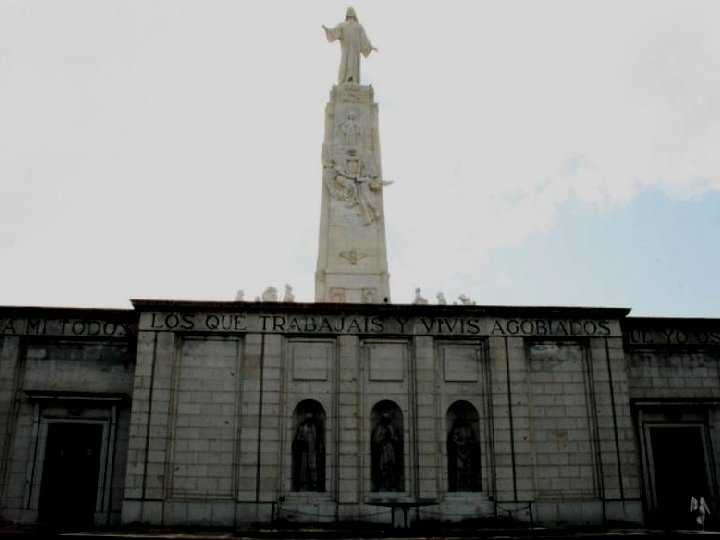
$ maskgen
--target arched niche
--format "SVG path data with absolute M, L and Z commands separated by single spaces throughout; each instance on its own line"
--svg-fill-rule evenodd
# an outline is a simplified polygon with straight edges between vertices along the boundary
M 467 401 L 461 400 L 455 402 L 449 407 L 446 415 L 448 472 L 448 492 L 476 492 L 482 490 L 481 473 L 481 457 L 479 433 L 479 416 L 475 407 Z
M 300 492 L 325 492 L 325 423 L 326 417 L 324 409 L 320 403 L 315 400 L 308 399 L 299 402 L 294 412 L 294 433 L 292 445 L 292 490 Z
M 404 488 L 404 454 L 403 435 L 404 429 L 402 412 L 395 402 L 388 400 L 379 401 L 371 410 L 371 423 L 372 427 L 370 437 L 372 489 L 373 492 L 402 492 Z

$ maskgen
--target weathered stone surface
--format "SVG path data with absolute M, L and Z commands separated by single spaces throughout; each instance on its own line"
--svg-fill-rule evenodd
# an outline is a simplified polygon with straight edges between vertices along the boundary
M 85 314 L 80 310 L 58 313 L 4 311 L 0 353 L 0 408 L 3 431 L 3 518 L 29 523 L 39 518 L 47 427 L 51 422 L 100 423 L 108 435 L 101 448 L 113 458 L 104 465 L 98 489 L 110 504 L 95 511 L 95 522 L 134 522 L 232 526 L 249 519 L 270 519 L 271 514 L 295 520 L 367 519 L 387 523 L 390 514 L 366 503 L 374 497 L 403 501 L 419 498 L 438 503 L 410 514 L 452 520 L 504 512 L 515 519 L 540 521 L 597 524 L 604 520 L 641 521 L 643 493 L 650 519 L 664 509 L 652 490 L 655 468 L 643 457 L 653 453 L 652 429 L 688 429 L 706 447 L 699 459 L 718 459 L 720 348 L 714 341 L 720 322 L 627 319 L 625 310 L 511 308 L 474 306 L 278 304 L 275 309 L 252 303 L 137 302 L 135 312 Z M 373 476 L 373 430 L 388 410 L 401 445 L 398 449 L 402 472 L 392 491 L 379 492 Z M 310 410 L 314 417 L 324 478 L 318 488 L 298 492 L 293 481 L 300 453 L 292 451 L 301 420 Z M 479 471 L 476 483 L 457 480 L 453 431 L 460 424 L 478 441 Z M 110 323 L 131 333 L 113 333 Z
M 389 281 L 384 223 L 383 190 L 388 183 L 384 181 L 381 168 L 377 104 L 374 103 L 372 87 L 349 83 L 334 86 L 325 113 L 325 136 L 322 149 L 323 183 L 315 296 L 317 302 L 381 303 L 390 301 Z

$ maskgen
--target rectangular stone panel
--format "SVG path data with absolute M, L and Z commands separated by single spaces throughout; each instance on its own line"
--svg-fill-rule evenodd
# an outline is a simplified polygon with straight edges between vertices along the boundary
M 477 382 L 479 379 L 479 365 L 481 358 L 481 350 L 477 344 L 441 344 L 440 348 L 444 371 L 444 377 L 446 382 Z
M 189 338 L 182 340 L 174 375 L 174 405 L 173 426 L 174 436 L 169 467 L 170 483 L 170 496 L 175 498 L 195 497 L 202 498 L 233 497 L 234 475 L 233 463 L 236 444 L 237 378 L 239 365 L 240 343 L 237 338 L 205 337 L 201 338 Z
M 292 376 L 294 381 L 328 381 L 329 367 L 333 357 L 333 344 L 329 342 L 296 340 L 291 340 L 289 344 L 290 356 L 292 364 Z
M 588 388 L 583 347 L 580 343 L 564 341 L 542 341 L 528 343 L 528 362 L 530 386 L 530 409 L 532 417 L 532 441 L 534 450 L 535 476 L 538 499 L 566 500 L 578 497 L 590 497 L 595 495 L 594 470 L 595 466 L 591 416 L 588 404 Z
M 133 386 L 133 367 L 130 363 L 131 354 L 129 344 L 122 342 L 73 342 L 69 340 L 62 343 L 31 343 L 27 346 L 24 385 L 25 389 L 40 389 L 48 391 L 76 391 L 81 389 L 86 392 L 107 392 L 130 393 Z
M 676 399 L 681 398 L 719 398 L 720 388 L 717 383 L 720 372 L 719 357 L 710 350 L 695 349 L 646 348 L 648 349 L 630 350 L 627 356 L 628 362 L 630 389 L 632 395 L 638 397 L 646 397 Z
M 528 349 L 529 353 L 530 371 L 564 371 L 568 366 L 581 361 L 582 350 L 580 345 L 575 342 L 561 342 L 543 341 L 529 344 Z
M 408 353 L 407 343 L 395 343 L 378 341 L 366 343 L 368 354 L 369 372 L 369 379 L 372 381 L 403 381 Z

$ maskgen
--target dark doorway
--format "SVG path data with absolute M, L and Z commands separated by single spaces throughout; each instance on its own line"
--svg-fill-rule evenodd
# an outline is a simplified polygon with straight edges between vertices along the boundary
M 697 498 L 703 496 L 707 499 L 712 496 L 708 491 L 708 485 L 701 427 L 658 427 L 650 429 L 650 434 L 654 467 L 654 475 L 656 502 L 655 516 L 659 525 L 670 527 L 690 528 L 693 522 L 690 512 L 690 500 L 693 496 Z
M 43 522 L 66 524 L 92 524 L 96 505 L 103 425 L 97 424 L 75 423 L 50 423 L 48 427 L 47 440 L 39 503 L 39 519 Z

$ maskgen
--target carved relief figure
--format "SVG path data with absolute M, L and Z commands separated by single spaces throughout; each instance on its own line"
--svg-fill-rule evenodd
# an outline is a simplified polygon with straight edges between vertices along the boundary
M 372 191 L 378 189 L 382 186 L 375 179 L 363 176 L 357 179 L 356 183 L 358 191 L 358 201 L 364 224 L 369 224 L 381 217 L 381 213 L 378 201 Z
M 375 299 L 375 292 L 376 292 L 374 288 L 367 288 L 363 289 L 363 296 L 364 302 L 370 304 L 374 303 Z
M 357 187 L 355 182 L 356 176 L 352 175 L 353 166 L 348 164 L 342 169 L 337 167 L 333 159 L 330 166 L 325 171 L 325 183 L 331 195 L 335 199 L 346 203 L 348 207 L 358 206 L 358 196 Z
M 337 303 L 344 303 L 346 300 L 346 296 L 344 288 L 331 288 L 331 294 L 332 302 Z
M 367 37 L 363 27 L 358 21 L 355 11 L 351 6 L 346 11 L 346 19 L 333 28 L 323 27 L 329 43 L 339 39 L 341 46 L 341 59 L 338 79 L 338 83 L 360 83 L 360 53 L 366 57 L 373 51 L 377 51 Z
M 340 125 L 340 131 L 343 137 L 343 142 L 346 148 L 357 148 L 361 142 L 362 136 L 362 130 L 356 119 L 356 114 L 352 111 L 347 114 L 347 120 Z
M 373 487 L 373 491 L 400 491 L 400 467 L 402 462 L 400 441 L 391 417 L 388 413 L 383 412 L 372 433 L 371 443 Z
M 318 427 L 315 415 L 311 411 L 300 415 L 292 446 L 293 466 L 293 490 L 298 491 L 324 491 L 324 447 L 321 433 Z
M 356 206 L 365 226 L 380 218 L 382 214 L 378 197 L 374 193 L 393 183 L 380 180 L 373 172 L 373 168 L 367 159 L 362 159 L 353 151 L 348 151 L 345 157 L 344 166 L 340 167 L 334 159 L 324 168 L 324 182 L 332 197 L 337 200 L 344 202 L 349 209 Z
M 357 265 L 359 261 L 367 257 L 366 253 L 359 252 L 354 247 L 353 249 L 340 252 L 339 255 L 343 258 L 347 260 L 349 264 L 353 265 Z

